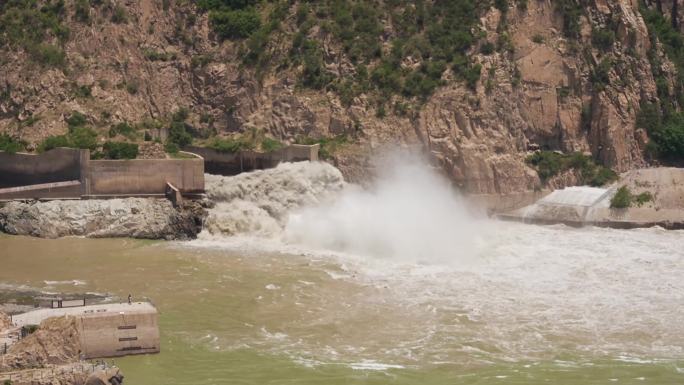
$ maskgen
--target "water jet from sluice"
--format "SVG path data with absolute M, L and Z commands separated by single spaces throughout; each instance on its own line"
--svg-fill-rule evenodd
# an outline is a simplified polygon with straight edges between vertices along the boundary
M 204 240 L 237 235 L 258 236 L 278 240 L 285 244 L 376 258 L 388 258 L 397 260 L 431 262 L 465 259 L 472 254 L 472 246 L 478 237 L 478 229 L 483 218 L 469 211 L 462 198 L 443 177 L 426 165 L 420 157 L 411 155 L 403 158 L 389 157 L 383 161 L 376 179 L 368 188 L 345 183 L 337 169 L 325 163 L 305 163 L 283 164 L 271 170 L 259 171 L 230 178 L 207 176 L 208 196 L 218 202 L 211 210 L 203 234 L 199 237 Z

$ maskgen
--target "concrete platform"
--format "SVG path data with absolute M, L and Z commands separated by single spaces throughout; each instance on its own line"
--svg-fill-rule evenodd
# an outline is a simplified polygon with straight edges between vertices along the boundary
M 43 308 L 16 315 L 12 317 L 12 322 L 15 326 L 38 325 L 44 320 L 51 317 L 72 316 L 86 317 L 99 316 L 107 313 L 120 315 L 124 314 L 139 314 L 151 312 L 157 313 L 156 309 L 151 303 L 145 302 L 133 302 L 132 304 L 124 303 L 120 303 L 80 306 L 81 307 L 56 308 Z
M 157 309 L 150 303 L 146 302 L 136 302 L 131 304 L 125 303 L 106 304 L 64 308 L 53 308 L 39 309 L 11 317 L 14 327 L 20 327 L 28 325 L 38 325 L 48 318 L 70 316 L 76 318 L 80 338 L 82 358 L 88 359 L 114 357 L 137 354 L 159 353 L 160 349 Z

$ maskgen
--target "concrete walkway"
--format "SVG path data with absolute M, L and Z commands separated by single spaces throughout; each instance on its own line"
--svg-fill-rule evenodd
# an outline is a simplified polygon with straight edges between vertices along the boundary
M 19 327 L 29 325 L 38 325 L 44 320 L 48 318 L 65 316 L 69 315 L 74 316 L 87 316 L 93 314 L 111 313 L 126 314 L 142 312 L 147 312 L 156 308 L 149 302 L 135 302 L 131 304 L 125 303 L 119 303 L 92 305 L 64 308 L 44 308 L 13 316 L 12 321 L 13 325 Z

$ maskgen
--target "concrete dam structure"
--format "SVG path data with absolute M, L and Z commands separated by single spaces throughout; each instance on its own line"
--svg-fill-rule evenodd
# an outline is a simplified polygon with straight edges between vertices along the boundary
M 248 150 L 240 151 L 235 153 L 223 152 L 208 147 L 188 146 L 184 147 L 185 151 L 195 154 L 200 155 L 204 160 L 205 171 L 210 174 L 227 176 L 231 176 L 246 172 L 255 170 L 272 168 L 283 162 L 318 161 L 320 145 L 300 145 L 294 144 L 269 152 L 260 152 Z
M 123 197 L 166 197 L 168 183 L 174 186 L 184 195 L 200 194 L 204 192 L 204 160 L 199 156 L 189 159 L 142 159 L 120 160 L 91 160 L 89 150 L 58 148 L 39 155 L 18 153 L 14 154 L 0 152 L 0 200 L 23 199 L 63 199 L 67 198 L 76 199 Z
M 210 148 L 190 146 L 183 153 L 190 158 L 177 159 L 91 160 L 89 150 L 66 148 L 57 148 L 39 155 L 19 153 L 13 154 L 0 151 L 0 200 L 29 199 L 92 199 L 138 197 L 167 197 L 176 202 L 183 197 L 198 197 L 205 192 L 204 173 L 230 176 L 252 170 L 272 168 L 283 162 L 317 161 L 320 145 L 290 145 L 270 152 L 240 151 L 236 153 L 221 152 Z
M 83 359 L 114 357 L 137 354 L 160 353 L 160 345 L 157 309 L 151 304 L 147 302 L 136 302 L 134 303 L 123 303 L 40 309 L 17 315 L 12 318 L 12 322 L 15 327 L 22 327 L 30 325 L 38 325 L 47 318 L 68 316 L 76 318 L 79 331 Z
M 584 226 L 596 226 L 628 229 L 635 228 L 658 226 L 668 229 L 684 229 L 684 169 L 676 168 L 654 168 L 635 170 L 625 173 L 617 183 L 606 188 L 599 188 L 584 186 L 569 187 L 554 191 L 531 205 L 496 216 L 500 219 L 540 224 L 564 224 L 577 227 Z M 632 194 L 648 193 L 653 198 L 645 203 L 624 208 L 611 208 L 611 200 L 621 186 L 627 187 Z

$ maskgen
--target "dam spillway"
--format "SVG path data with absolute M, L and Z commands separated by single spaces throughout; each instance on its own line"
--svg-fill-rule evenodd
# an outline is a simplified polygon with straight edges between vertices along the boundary
M 572 187 L 567 187 L 563 189 L 554 191 L 535 204 L 540 205 L 555 205 L 572 206 L 591 207 L 605 200 L 610 190 L 601 188 L 582 186 L 574 186 Z
M 681 187 L 684 183 L 684 169 L 672 168 L 637 169 L 623 174 L 620 181 L 606 188 L 600 188 L 585 186 L 577 186 L 556 190 L 533 204 L 516 210 L 497 215 L 498 219 L 540 224 L 563 224 L 577 227 L 590 226 L 621 228 L 638 228 L 658 226 L 668 229 L 684 229 L 684 205 L 682 201 Z M 611 208 L 611 200 L 621 186 L 626 186 L 633 196 L 646 192 L 652 197 L 651 201 L 634 204 L 625 208 Z

